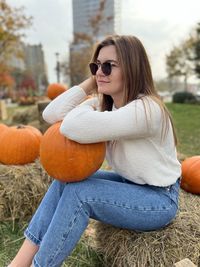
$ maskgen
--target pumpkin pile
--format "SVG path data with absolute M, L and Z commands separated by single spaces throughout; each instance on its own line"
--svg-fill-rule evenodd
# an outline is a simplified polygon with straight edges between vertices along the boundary
M 42 134 L 38 129 L 32 126 L 26 125 L 11 126 L 9 127 L 1 123 L 0 128 L 0 163 L 8 165 L 21 165 L 33 162 L 39 157 L 39 151 Z
M 200 194 L 200 155 L 195 156 L 191 157 L 185 159 L 182 163 L 181 168 L 182 166 L 182 171 L 181 188 L 188 192 L 195 194 Z
M 42 165 L 49 175 L 56 179 L 67 182 L 72 182 L 79 181 L 85 179 L 100 168 L 104 160 L 105 154 L 105 143 L 81 144 L 71 140 L 61 134 L 59 130 L 61 123 L 62 122 L 58 122 L 51 126 L 44 134 L 41 141 L 40 150 L 40 160 Z
M 58 96 L 59 95 L 66 91 L 68 89 L 67 86 L 59 83 L 51 83 L 53 84 L 49 84 L 49 86 L 47 88 L 47 94 L 48 98 L 52 100 Z
M 86 178 L 98 170 L 101 166 L 104 160 L 106 147 L 105 146 L 105 142 L 89 144 L 80 144 L 67 138 L 61 134 L 59 130 L 61 122 L 58 122 L 48 128 L 44 135 L 36 128 L 29 125 L 7 126 L 3 124 L 0 124 L 0 163 L 7 165 L 22 165 L 34 162 L 38 158 L 40 158 L 40 162 L 46 172 L 52 177 L 61 181 L 70 182 L 80 181 Z

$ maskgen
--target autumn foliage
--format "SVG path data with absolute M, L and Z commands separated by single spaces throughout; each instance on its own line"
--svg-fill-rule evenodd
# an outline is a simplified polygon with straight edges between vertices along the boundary
M 32 17 L 27 17 L 24 13 L 24 8 L 22 7 L 18 8 L 12 7 L 5 1 L 7 0 L 0 0 L 0 60 L 3 62 L 9 57 L 12 55 L 19 56 L 19 45 L 18 45 L 21 41 L 21 39 L 24 35 L 23 30 L 31 26 Z

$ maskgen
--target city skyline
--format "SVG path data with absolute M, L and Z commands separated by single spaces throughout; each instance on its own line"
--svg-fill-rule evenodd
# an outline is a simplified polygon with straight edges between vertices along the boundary
M 183 40 L 188 37 L 190 32 L 200 20 L 199 10 L 200 8 L 200 0 L 175 0 L 177 1 L 169 0 L 166 2 L 155 0 L 150 1 L 146 0 L 122 0 L 121 15 L 122 19 L 121 28 L 121 34 L 131 34 L 137 36 L 143 43 L 149 56 L 152 67 L 153 75 L 156 79 L 163 78 L 166 76 L 164 60 L 166 55 L 174 45 L 178 45 Z M 41 43 L 44 47 L 45 59 L 48 66 L 48 74 L 50 82 L 56 81 L 56 58 L 55 53 L 58 52 L 61 60 L 67 56 L 69 44 L 72 40 L 72 4 L 71 0 L 42 0 L 39 2 L 32 0 L 7 0 L 10 5 L 15 6 L 26 6 L 25 13 L 34 17 L 33 26 L 30 30 L 26 31 L 27 35 L 25 42 L 32 44 L 37 44 Z

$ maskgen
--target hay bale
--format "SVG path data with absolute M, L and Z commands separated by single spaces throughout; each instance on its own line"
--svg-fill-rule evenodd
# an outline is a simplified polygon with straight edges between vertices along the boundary
M 170 225 L 163 229 L 156 231 L 139 233 L 137 232 L 121 229 L 98 222 L 95 223 L 95 242 L 92 246 L 104 256 L 105 266 L 114 267 L 168 267 L 185 258 L 189 258 L 192 262 L 198 266 L 200 266 L 200 196 L 187 193 L 181 190 L 180 195 L 180 211 L 175 220 Z
M 12 120 L 12 124 L 28 124 L 33 121 L 38 120 L 39 115 L 38 110 L 36 105 L 26 108 L 17 110 L 16 110 L 14 114 L 13 115 Z
M 35 120 L 31 122 L 27 125 L 29 125 L 32 126 L 36 128 L 42 132 L 41 129 L 40 123 L 39 120 Z
M 45 193 L 51 181 L 51 179 L 43 169 L 38 160 L 34 162 L 34 163 L 16 166 L 12 165 L 6 165 L 0 164 L 0 221 L 11 220 L 13 221 L 17 220 L 21 221 L 29 219 L 35 210 Z

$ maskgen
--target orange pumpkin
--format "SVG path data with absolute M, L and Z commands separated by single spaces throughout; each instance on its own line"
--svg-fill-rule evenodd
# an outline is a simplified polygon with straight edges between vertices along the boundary
M 0 134 L 2 134 L 4 130 L 8 129 L 9 127 L 6 125 L 2 123 L 0 123 Z
M 38 139 L 39 144 L 41 142 L 42 134 L 43 133 L 39 132 L 41 131 L 36 128 L 30 125 L 26 125 L 26 127 L 25 125 L 26 129 L 30 129 L 35 135 Z M 20 127 L 19 125 L 18 127 Z
M 198 155 L 199 156 L 195 156 L 188 158 L 186 158 L 182 163 L 182 171 L 181 188 L 188 192 L 195 194 L 200 194 L 200 156 Z
M 47 96 L 52 100 L 62 93 L 66 91 L 67 90 L 67 86 L 64 85 L 59 83 L 54 83 L 50 84 L 47 88 Z
M 61 123 L 62 122 L 58 122 L 48 128 L 48 129 L 43 136 L 40 147 L 40 160 L 42 165 L 49 175 L 56 179 L 67 182 L 72 182 L 79 181 L 85 179 L 100 168 L 103 162 L 105 155 L 105 143 L 83 144 L 78 143 L 74 141 L 70 140 L 62 135 L 59 130 Z
M 21 125 L 17 126 L 14 126 L 10 127 L 0 135 L 0 162 L 4 164 L 13 165 L 22 165 L 24 164 L 33 162 L 38 156 L 39 158 L 39 152 L 40 142 L 42 134 L 38 129 L 32 126 Z

